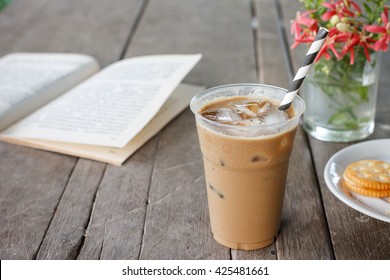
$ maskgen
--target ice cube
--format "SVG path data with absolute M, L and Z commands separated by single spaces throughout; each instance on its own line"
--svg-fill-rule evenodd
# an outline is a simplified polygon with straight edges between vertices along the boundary
M 266 125 L 268 125 L 280 123 L 284 122 L 288 120 L 288 115 L 283 111 L 277 110 L 270 113 L 267 113 L 259 115 L 258 118 Z
M 228 108 L 220 108 L 216 110 L 205 111 L 207 112 L 202 113 L 203 116 L 210 120 L 222 122 L 233 122 L 241 120 L 240 116 L 233 110 Z
M 201 113 L 203 117 L 204 117 L 210 120 L 216 121 L 218 120 L 217 118 L 218 110 L 212 110 L 214 111 L 209 111 L 203 112 Z
M 259 106 L 258 114 L 261 114 L 266 112 L 272 109 L 272 107 L 271 103 L 263 101 L 263 102 L 260 103 Z
M 232 122 L 236 121 L 241 120 L 240 116 L 235 112 L 231 109 L 227 108 L 219 108 L 218 111 L 217 117 L 219 121 L 226 122 Z
M 237 113 L 241 115 L 242 118 L 247 119 L 253 118 L 261 114 L 265 113 L 273 109 L 271 103 L 264 101 L 260 102 L 256 101 L 252 101 L 242 104 L 237 104 L 233 105 L 234 108 Z
M 247 118 L 256 117 L 258 113 L 259 109 L 259 103 L 257 102 L 247 102 L 249 103 L 241 104 L 235 104 L 234 107 L 237 113 L 242 114 L 244 118 Z

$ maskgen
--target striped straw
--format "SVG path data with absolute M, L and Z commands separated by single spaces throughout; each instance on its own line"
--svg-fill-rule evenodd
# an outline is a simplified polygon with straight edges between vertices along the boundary
M 289 88 L 280 105 L 278 110 L 285 110 L 289 108 L 301 85 L 306 76 L 307 73 L 310 67 L 313 63 L 327 36 L 329 31 L 321 26 L 312 44 L 295 76 L 293 80 L 290 84 Z

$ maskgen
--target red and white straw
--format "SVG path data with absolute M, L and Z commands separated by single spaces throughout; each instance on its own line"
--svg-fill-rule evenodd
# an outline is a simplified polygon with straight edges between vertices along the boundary
M 303 61 L 288 89 L 288 90 L 281 103 L 278 110 L 285 110 L 289 108 L 299 89 L 303 81 L 307 74 L 310 67 L 314 62 L 317 55 L 323 44 L 325 39 L 328 35 L 329 31 L 325 28 L 321 27 L 318 32 Z

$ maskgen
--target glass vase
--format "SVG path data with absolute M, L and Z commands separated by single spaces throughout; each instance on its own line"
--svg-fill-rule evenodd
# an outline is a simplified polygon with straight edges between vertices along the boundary
M 301 94 L 306 104 L 306 110 L 303 116 L 302 125 L 306 132 L 315 138 L 325 141 L 340 142 L 349 142 L 364 139 L 374 132 L 376 102 L 378 89 L 380 61 L 380 53 L 371 53 L 369 62 L 363 53 L 357 53 L 353 66 L 350 63 L 350 58 L 346 56 L 341 61 L 334 58 L 328 60 L 322 58 L 312 66 L 303 84 L 303 90 Z

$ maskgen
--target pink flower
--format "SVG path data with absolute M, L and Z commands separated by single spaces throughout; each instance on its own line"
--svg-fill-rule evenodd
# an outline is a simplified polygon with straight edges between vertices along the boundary
M 389 6 L 385 4 L 386 1 L 381 1 L 377 3 L 365 1 L 365 14 L 363 14 L 359 5 L 353 0 L 336 0 L 314 1 L 304 0 L 306 7 L 316 8 L 297 14 L 296 18 L 291 22 L 291 32 L 294 36 L 295 41 L 291 48 L 293 48 L 302 43 L 312 43 L 321 25 L 329 29 L 329 34 L 320 50 L 316 60 L 324 57 L 327 59 L 335 58 L 341 61 L 347 54 L 350 64 L 354 64 L 357 53 L 363 53 L 367 61 L 370 61 L 370 53 L 374 51 L 386 51 L 389 49 L 390 37 L 390 24 L 388 16 L 388 12 Z M 372 24 L 372 18 L 378 19 L 378 24 Z
M 350 38 L 348 38 L 344 47 L 342 50 L 342 54 L 344 55 L 347 53 L 351 54 L 350 55 L 350 64 L 352 65 L 354 64 L 355 56 L 354 50 L 354 46 L 358 45 L 360 41 L 360 36 L 357 34 L 351 34 Z M 368 55 L 368 59 L 369 61 L 369 57 Z
M 383 13 L 381 14 L 381 18 L 383 22 L 384 26 L 370 25 L 365 25 L 364 28 L 366 31 L 379 34 L 379 39 L 373 44 L 368 46 L 376 51 L 386 51 L 389 49 L 390 35 L 390 23 L 388 17 L 388 9 L 387 5 L 384 9 Z
M 336 3 L 332 0 L 331 3 L 322 3 L 322 7 L 323 6 L 329 9 L 328 11 L 324 13 L 321 17 L 322 20 L 326 21 L 331 20 L 332 16 L 337 15 L 340 19 L 346 17 L 353 17 L 355 13 L 352 11 L 348 9 L 350 4 L 351 6 L 355 8 L 356 11 L 361 12 L 360 8 L 356 3 L 351 0 L 344 0 L 346 1 L 340 0 L 336 2 Z
M 323 55 L 326 59 L 328 59 L 332 58 L 331 57 L 330 51 L 334 54 L 336 58 L 340 59 L 341 57 L 337 50 L 336 49 L 335 45 L 338 43 L 342 43 L 347 41 L 348 40 L 350 35 L 349 34 L 345 32 L 340 32 L 336 27 L 332 27 L 334 28 L 329 29 L 329 33 L 327 38 L 326 38 L 324 43 L 317 56 L 316 61 L 320 59 Z
M 317 31 L 318 21 L 310 17 L 310 13 L 314 11 L 306 11 L 302 13 L 297 12 L 296 19 L 292 21 L 291 26 L 291 33 L 296 35 L 294 36 L 295 42 L 292 48 L 296 46 L 301 43 L 306 43 L 311 42 L 315 39 L 315 34 L 313 34 Z

